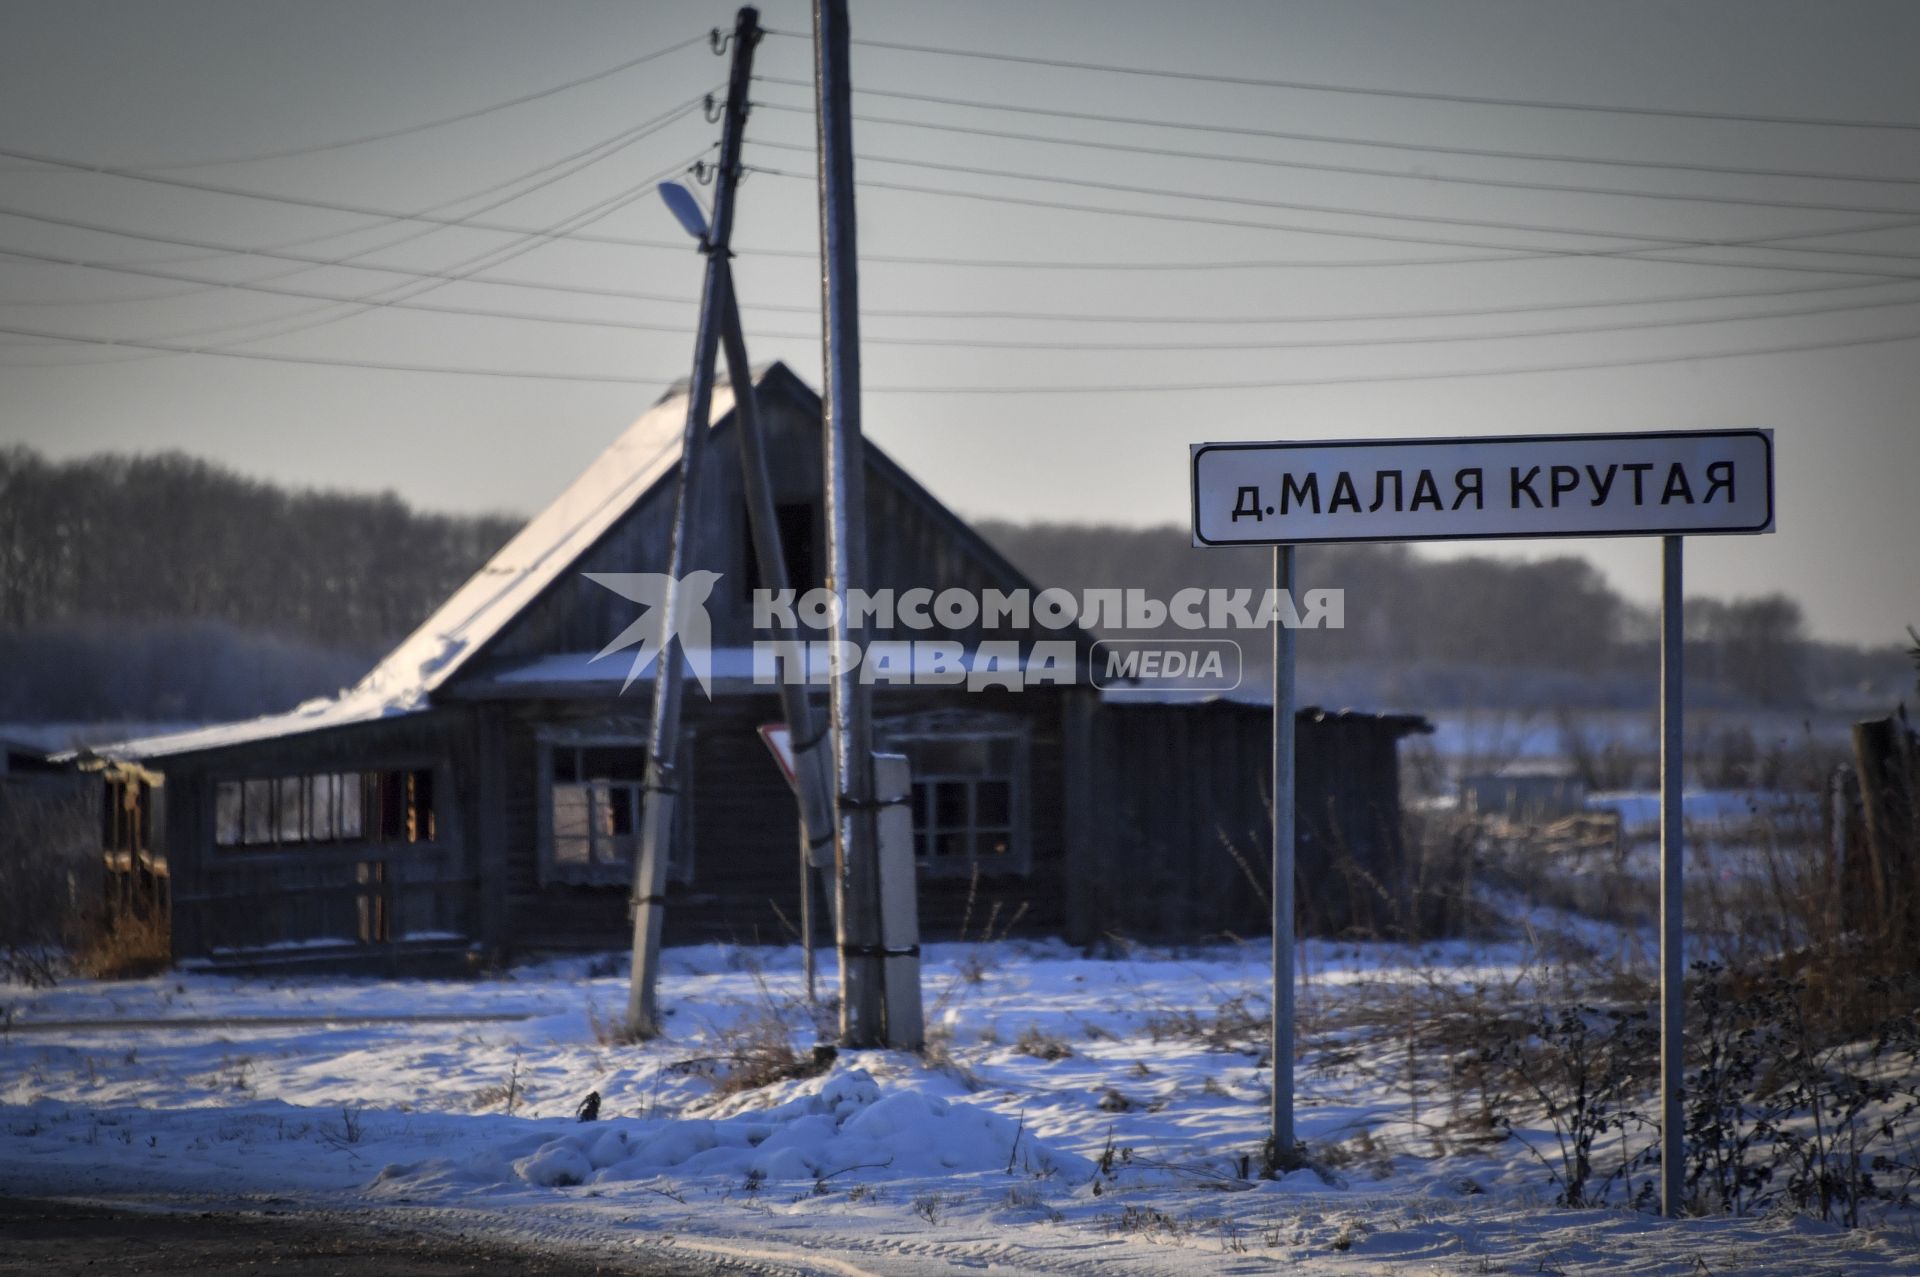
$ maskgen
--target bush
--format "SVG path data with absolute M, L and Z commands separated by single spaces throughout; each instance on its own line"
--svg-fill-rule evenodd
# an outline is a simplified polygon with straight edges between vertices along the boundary
M 0 978 L 36 985 L 52 984 L 64 964 L 64 949 L 76 940 L 82 917 L 97 906 L 99 874 L 95 788 L 71 776 L 0 779 Z

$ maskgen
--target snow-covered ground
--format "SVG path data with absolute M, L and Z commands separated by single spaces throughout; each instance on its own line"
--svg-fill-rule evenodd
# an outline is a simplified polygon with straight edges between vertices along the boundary
M 1300 1131 L 1321 1165 L 1271 1182 L 1242 1176 L 1264 1137 L 1269 1090 L 1262 1045 L 1267 953 L 1263 945 L 1086 956 L 1056 943 L 931 946 L 924 984 L 934 1046 L 928 1053 L 844 1052 L 821 1074 L 728 1093 L 715 1080 L 789 1045 L 804 1060 L 817 1039 L 794 950 L 706 947 L 668 952 L 663 993 L 671 1033 L 641 1048 L 606 1043 L 600 1030 L 624 1005 L 625 983 L 616 960 L 556 959 L 473 982 L 326 978 L 271 980 L 181 974 L 135 982 L 0 991 L 0 1192 L 372 1209 L 420 1224 L 805 1272 L 913 1274 L 984 1268 L 1035 1273 L 1909 1273 L 1920 1271 L 1920 1235 L 1913 1215 L 1897 1211 L 1851 1233 L 1795 1217 L 1661 1221 L 1640 1212 L 1557 1208 L 1544 1168 L 1522 1141 L 1478 1132 L 1445 1082 L 1453 1055 L 1476 1045 L 1411 1034 L 1414 1023 L 1548 979 L 1539 943 L 1307 946 L 1302 953 Z M 572 1116 L 589 1090 L 603 1097 L 596 1123 Z M 1544 1151 L 1550 1132 L 1521 1131 Z

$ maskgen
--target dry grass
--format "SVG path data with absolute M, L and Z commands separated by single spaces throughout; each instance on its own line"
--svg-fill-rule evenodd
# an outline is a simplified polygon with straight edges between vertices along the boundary
M 169 922 L 157 912 L 119 914 L 102 917 L 86 928 L 86 934 L 72 952 L 71 965 L 81 974 L 94 979 L 136 979 L 159 973 L 171 965 L 171 939 Z
M 646 1032 L 620 1016 L 602 1016 L 593 1000 L 589 998 L 586 1011 L 589 1028 L 594 1040 L 602 1046 L 612 1047 L 640 1045 L 658 1035 Z
M 671 1070 L 711 1079 L 716 1097 L 725 1097 L 788 1080 L 816 1077 L 828 1071 L 837 1057 L 837 1047 L 820 1043 L 804 1054 L 794 1048 L 789 1024 L 776 1006 L 769 1005 L 740 1020 L 717 1036 L 726 1049 L 709 1055 L 683 1059 L 668 1066 Z
M 1064 1039 L 1047 1033 L 1034 1024 L 1029 1024 L 1013 1045 L 1013 1049 L 1018 1053 L 1048 1062 L 1055 1062 L 1073 1057 L 1074 1051 Z

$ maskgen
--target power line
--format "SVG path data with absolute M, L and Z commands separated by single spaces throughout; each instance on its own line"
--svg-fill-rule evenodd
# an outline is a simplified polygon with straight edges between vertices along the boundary
M 990 395 L 1040 395 L 1120 393 L 1183 393 L 1343 386 L 1468 379 L 1616 369 L 1845 349 L 1920 340 L 1920 330 L 1873 336 L 1661 356 L 1428 372 L 1392 373 L 1343 378 L 1311 378 L 1224 382 L 998 386 L 869 385 L 867 392 L 889 394 Z M 221 349 L 198 349 L 140 341 L 103 338 L 0 325 L 0 333 L 87 346 L 131 347 L 169 354 L 199 355 L 340 368 L 517 379 L 665 386 L 679 378 L 496 369 L 385 362 Z
M 512 98 L 435 119 L 349 138 L 225 157 L 138 166 L 149 171 L 165 171 L 247 163 L 305 155 L 389 140 L 478 118 L 556 95 L 621 73 L 680 51 L 709 39 L 709 33 L 703 32 L 689 38 L 593 73 Z
M 1560 301 L 1465 308 L 1439 308 L 1387 311 L 1241 316 L 1178 315 L 1089 312 L 862 307 L 863 315 L 870 318 L 973 321 L 1021 321 L 1086 324 L 1253 326 L 1285 324 L 1423 320 L 1754 299 L 1893 287 L 1920 278 L 1918 274 L 1837 284 L 1819 284 L 1782 288 L 1728 290 L 1571 302 Z M 465 282 L 533 290 L 560 291 L 587 296 L 687 305 L 699 305 L 699 299 L 608 287 L 554 284 L 497 276 L 473 276 Z M 740 301 L 741 310 L 819 316 L 818 304 Z
M 0 246 L 0 257 L 39 263 L 179 282 L 207 284 L 207 291 L 237 291 L 326 302 L 330 304 L 358 304 L 439 314 L 642 331 L 690 333 L 689 324 L 614 320 L 418 302 L 408 299 L 386 299 L 311 289 L 291 288 L 248 280 L 216 281 L 184 273 L 147 268 L 130 264 L 116 264 Z M 761 334 L 770 337 L 817 337 L 814 333 L 797 334 Z M 444 283 L 462 282 L 459 278 L 449 278 Z
M 1721 268 L 1850 275 L 1859 277 L 1910 278 L 1912 274 L 1879 268 L 1817 265 L 1782 261 L 1742 262 L 1674 255 L 1682 245 L 1600 249 L 1545 249 L 1495 244 L 1489 253 L 1419 257 L 1264 261 L 1260 268 L 1339 269 L 1447 266 L 1571 259 L 1620 259 Z M 1380 232 L 1342 231 L 1208 216 L 1116 208 L 1011 195 L 961 191 L 863 177 L 861 185 L 869 188 L 959 198 L 1002 204 L 1104 214 L 1170 222 L 1275 231 L 1291 231 L 1328 236 L 1471 247 L 1471 242 L 1395 235 Z M 1779 241 L 1806 238 L 1808 231 L 1789 234 L 1717 241 L 1700 246 L 1725 249 L 1769 246 Z M 814 176 L 755 166 L 752 171 L 783 178 L 812 181 Z M 1797 252 L 1834 252 L 1843 250 L 1793 249 Z
M 862 262 L 969 268 L 1046 269 L 1076 271 L 1184 271 L 1355 268 L 1476 264 L 1579 258 L 1642 260 L 1655 263 L 1849 276 L 1891 281 L 1920 278 L 1920 274 L 1883 268 L 1819 266 L 1786 262 L 1746 263 L 1676 256 L 1671 249 L 1515 251 L 1497 254 L 1417 258 L 1303 259 L 1235 259 L 1198 262 L 1046 261 L 960 257 L 865 255 Z M 11 206 L 0 206 L 0 216 L 169 246 L 326 266 L 338 264 L 324 257 L 128 229 L 80 219 L 56 217 Z M 348 268 L 420 279 L 442 279 L 491 286 L 639 300 L 675 300 L 637 291 L 386 265 L 353 265 Z M 1094 212 L 1123 211 L 1007 196 L 993 196 L 892 183 L 868 181 L 882 188 Z M 812 181 L 814 176 L 761 168 L 753 170 L 773 176 Z M 818 253 L 799 250 L 776 250 L 780 255 L 815 260 Z M 1778 236 L 1753 241 L 1731 240 L 1716 247 L 1740 248 Z M 1195 219 L 1169 214 L 1134 214 L 1183 221 Z M 793 313 L 812 313 L 816 307 L 791 307 Z M 551 232 L 528 232 L 549 239 L 561 237 Z
M 1727 247 L 1729 241 L 1660 235 L 1609 229 L 1589 229 L 1406 212 L 1393 212 L 1208 193 L 896 157 L 866 153 L 861 160 L 946 173 L 1026 181 L 1119 193 L 1339 216 L 1510 231 L 1520 233 L 1638 241 L 1647 244 L 1680 248 Z M 1517 252 L 1542 251 L 1535 247 L 1481 241 L 1410 236 L 1396 233 L 1251 222 L 1095 206 L 1072 206 L 1077 211 L 1097 211 L 1112 215 L 1235 226 L 1332 237 Z M 1905 222 L 1796 232 L 1745 241 L 1748 246 L 1773 245 L 1782 241 L 1911 228 L 1915 220 Z M 1903 258 L 1920 260 L 1920 253 L 1840 248 L 1795 248 L 1785 251 L 1865 258 Z M 1033 203 L 1001 195 L 921 188 L 919 192 L 1008 202 Z M 812 147 L 760 139 L 753 143 L 760 148 L 811 153 Z M 875 181 L 866 183 L 881 188 L 888 184 Z M 896 183 L 891 189 L 913 189 Z
M 1309 378 L 1223 382 L 997 386 L 863 385 L 863 393 L 963 395 L 1030 395 L 1122 393 L 1195 393 L 1211 391 L 1262 390 L 1471 379 L 1670 365 L 1694 362 L 1825 351 L 1920 340 L 1920 330 L 1882 335 L 1711 352 L 1633 358 L 1426 372 L 1380 374 L 1345 378 Z
M 1328 207 L 1307 204 L 1189 193 L 1175 190 L 1090 181 L 872 155 L 878 161 L 967 174 L 1048 182 L 1133 193 L 1397 220 L 1428 221 L 1544 233 L 1619 238 L 1641 238 L 1651 242 L 1660 237 L 1638 236 L 1633 232 L 1604 231 L 1445 218 L 1414 214 L 1389 214 L 1371 210 Z M 536 232 L 521 224 L 481 220 L 478 215 L 540 187 L 536 186 L 462 217 L 435 217 L 426 212 L 407 212 L 371 206 L 300 198 L 216 184 L 153 177 L 135 171 L 92 165 L 62 157 L 0 147 L 0 152 L 59 166 L 227 195 L 397 221 L 408 220 L 427 222 L 436 227 L 453 226 L 520 235 Z M 1274 263 L 1054 263 L 1020 263 L 1031 268 L 1068 269 L 1213 269 L 1237 266 L 1253 268 Z M 661 129 L 690 113 L 700 100 L 695 98 L 616 138 L 622 146 Z M 578 241 L 654 249 L 677 250 L 684 246 L 676 242 L 623 236 L 576 233 L 567 236 Z M 868 260 L 890 264 L 1015 266 L 1014 262 L 983 262 L 977 259 L 943 259 L 925 257 L 870 255 Z M 1796 248 L 1791 251 L 1874 258 L 1908 256 L 1897 252 L 1822 248 Z M 1257 228 L 1294 230 L 1303 233 L 1363 238 L 1383 238 L 1377 235 L 1303 227 L 1271 227 L 1253 223 Z M 328 259 L 318 264 L 335 264 L 419 238 L 416 234 L 342 258 Z M 1397 242 L 1482 247 L 1467 241 L 1388 237 Z M 986 198 L 976 193 L 900 186 L 896 188 L 963 198 Z M 1131 216 L 1147 215 L 1137 211 L 1050 204 L 1046 207 L 1071 207 L 1077 210 Z M 814 254 L 808 250 L 753 250 L 764 256 L 811 258 Z M 1722 247 L 1723 241 L 1665 239 L 1682 247 Z M 1806 232 L 1805 236 L 1842 234 L 1887 227 L 1851 227 L 1822 232 Z M 811 149 L 777 142 L 757 142 L 776 149 L 805 151 Z M 553 181 L 579 171 L 577 167 L 555 175 Z M 1503 245 L 1503 251 L 1531 251 Z M 1804 238 L 1803 234 L 1779 237 L 1783 239 Z M 302 272 L 292 270 L 274 278 Z M 603 154 L 586 163 L 606 158 Z
M 1849 303 L 1840 302 L 1720 315 L 1695 316 L 1477 333 L 1293 340 L 1218 340 L 1202 342 L 1117 342 L 991 339 L 868 335 L 864 340 L 870 345 L 962 349 L 1104 352 L 1156 352 L 1360 348 L 1602 334 L 1736 322 L 1747 322 L 1882 309 L 1920 304 L 1920 297 Z M 687 333 L 688 324 L 608 319 L 419 302 L 409 299 L 378 299 L 236 281 L 214 284 L 218 288 L 347 304 L 358 304 L 445 315 L 627 331 Z M 108 264 L 0 246 L 0 256 L 42 263 L 179 281 L 207 282 L 182 273 Z M 817 340 L 817 331 L 762 331 L 752 334 L 763 340 Z
M 1206 152 L 1020 132 L 858 113 L 852 118 L 865 123 L 921 129 L 994 139 L 1041 143 L 1177 159 L 1218 162 L 1409 181 L 1689 203 L 1703 203 L 1790 210 L 1920 217 L 1920 208 L 1848 204 L 1655 191 L 1638 189 L 1415 172 L 1217 152 Z M 753 105 L 773 111 L 813 116 L 813 108 L 758 101 Z
M 1422 143 L 1186 121 L 1040 107 L 924 93 L 861 87 L 855 93 L 861 96 L 1136 127 L 1146 127 L 1278 140 L 1480 158 L 1767 178 L 1919 186 L 1920 178 L 1814 170 L 1778 169 L 1702 163 L 1621 158 Z M 809 80 L 772 76 L 755 76 L 756 80 L 769 84 L 806 89 L 814 87 Z
M 536 380 L 667 386 L 678 377 L 584 374 L 534 370 L 512 370 L 378 361 L 215 348 L 198 348 L 145 340 L 105 338 L 0 325 L 0 333 L 81 345 L 136 349 L 171 354 L 208 356 L 323 367 Z
M 686 167 L 681 163 L 660 170 L 626 189 L 525 238 L 523 242 L 496 247 L 458 262 L 452 271 L 438 273 L 431 280 L 411 278 L 364 295 L 325 304 L 268 320 L 216 326 L 141 339 L 148 347 L 170 353 L 216 352 L 227 346 L 267 340 L 350 319 L 387 303 L 386 298 L 409 287 L 416 290 L 409 298 L 464 279 L 474 273 L 526 253 L 549 242 L 554 232 L 576 225 L 590 224 L 652 193 L 656 182 Z M 228 332 L 261 324 L 279 324 L 283 326 L 218 345 L 183 347 L 169 344 L 180 338 Z M 290 325 L 286 322 L 334 309 L 341 304 L 357 307 L 341 314 L 310 319 Z
M 520 235 L 534 233 L 527 226 L 479 220 L 478 216 L 579 172 L 689 116 L 703 105 L 706 95 L 702 93 L 630 129 L 530 172 L 448 202 L 460 203 L 590 155 L 588 159 L 483 208 L 459 217 L 432 216 L 430 210 L 407 212 L 373 206 L 285 195 L 226 185 L 155 176 L 138 170 L 97 165 L 39 152 L 0 146 L 0 154 L 59 168 L 232 197 L 379 219 L 383 223 L 408 221 L 429 223 L 433 231 L 450 227 Z M 374 253 L 409 241 L 403 238 L 327 262 L 333 264 Z M 685 242 L 625 240 L 631 246 L 684 249 Z M 372 230 L 374 226 L 360 226 L 315 238 L 325 239 Z
M 1194 82 L 1457 104 L 1759 124 L 1908 131 L 1920 130 L 1920 123 L 1838 117 L 1722 112 L 1650 106 L 1626 106 L 1346 85 L 1327 82 L 1251 77 L 960 49 L 894 41 L 854 39 L 856 45 L 893 51 L 985 60 L 1032 66 Z M 767 35 L 810 40 L 811 36 L 769 29 Z

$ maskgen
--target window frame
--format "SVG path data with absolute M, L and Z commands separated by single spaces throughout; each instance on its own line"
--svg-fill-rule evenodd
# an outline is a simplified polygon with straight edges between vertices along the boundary
M 557 853 L 555 791 L 561 783 L 590 789 L 597 784 L 609 784 L 632 792 L 635 853 L 644 822 L 645 781 L 599 781 L 577 779 L 580 765 L 575 763 L 575 781 L 557 781 L 555 759 L 561 751 L 603 748 L 638 749 L 645 757 L 648 743 L 645 736 L 613 732 L 548 731 L 538 736 L 537 801 L 538 876 L 541 887 L 560 885 L 631 887 L 634 867 L 631 857 L 623 861 L 592 860 L 591 846 L 598 836 L 589 828 L 589 860 L 586 864 L 560 862 Z M 691 885 L 695 870 L 692 805 L 693 789 L 691 733 L 683 735 L 678 752 L 679 791 L 667 878 L 669 884 Z
M 914 807 L 915 863 L 921 873 L 936 877 L 970 877 L 977 871 L 983 876 L 1026 876 L 1032 872 L 1030 727 L 1024 723 L 1002 726 L 940 730 L 933 728 L 888 733 L 884 749 L 907 756 Z M 969 840 L 969 852 L 961 856 L 934 856 L 932 838 L 951 829 L 937 819 L 924 831 L 918 819 L 918 789 L 943 783 L 964 783 L 967 787 L 967 817 L 962 829 Z M 1003 742 L 1009 745 L 1009 760 L 1004 775 L 991 770 L 975 773 L 922 770 L 915 758 L 915 747 L 966 741 Z M 978 787 L 982 781 L 1004 780 L 1008 785 L 1008 851 L 1001 855 L 980 855 L 975 848 L 982 831 L 978 816 Z M 926 801 L 929 811 L 935 810 L 936 798 L 930 791 Z
M 410 759 L 396 762 L 296 771 L 253 771 L 216 774 L 208 778 L 209 843 L 217 855 L 247 856 L 373 848 L 438 848 L 448 815 L 444 805 L 448 788 L 444 765 L 434 760 Z M 328 779 L 326 833 L 318 833 L 315 780 Z M 234 794 L 233 837 L 227 837 L 222 807 L 228 793 Z M 396 788 L 400 798 L 398 809 L 386 811 L 388 790 Z M 287 818 L 291 805 L 299 808 L 299 821 L 291 830 Z M 357 820 L 346 819 L 348 808 L 357 808 Z M 349 803 L 347 794 L 358 791 L 359 803 Z M 418 828 L 424 810 L 425 830 Z

